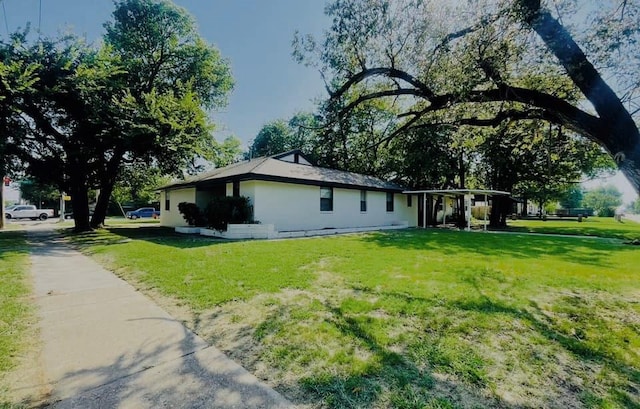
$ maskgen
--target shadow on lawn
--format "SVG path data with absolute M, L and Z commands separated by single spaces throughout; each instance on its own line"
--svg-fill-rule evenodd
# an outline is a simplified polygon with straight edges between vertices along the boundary
M 68 230 L 64 234 L 74 246 L 84 249 L 97 245 L 102 245 L 121 244 L 133 240 L 145 241 L 156 244 L 178 248 L 196 248 L 228 242 L 223 240 L 219 239 L 196 235 L 188 235 L 176 233 L 173 229 L 159 226 L 145 226 L 143 227 L 108 227 L 104 229 L 90 232 L 76 234 Z
M 446 335 L 437 328 L 426 328 L 427 337 L 408 347 L 427 351 L 426 358 L 427 368 L 408 352 L 398 353 L 382 345 L 370 334 L 365 321 L 358 320 L 357 315 L 326 304 L 331 315 L 326 319 L 346 336 L 358 340 L 377 358 L 372 361 L 379 362 L 363 374 L 350 376 L 322 375 L 303 379 L 300 385 L 332 408 L 370 407 L 380 399 L 383 390 L 393 391 L 390 399 L 394 407 L 421 407 L 432 408 L 466 406 L 471 401 L 474 407 L 490 407 L 509 408 L 522 407 L 517 404 L 513 405 L 494 395 L 486 395 L 487 382 L 483 376 L 474 377 L 474 370 L 481 374 L 485 372 L 483 359 L 471 360 L 473 368 L 464 366 L 470 364 L 463 362 L 451 361 L 446 352 L 438 349 L 438 339 Z M 581 362 L 601 365 L 624 378 L 624 386 L 617 383 L 615 388 L 603 393 L 611 400 L 625 408 L 639 408 L 637 398 L 633 397 L 640 384 L 640 371 L 617 358 L 611 345 L 595 346 L 562 332 L 544 318 L 544 314 L 538 305 L 531 304 L 533 311 L 510 306 L 502 302 L 492 300 L 480 292 L 480 298 L 472 300 L 451 300 L 440 306 L 452 311 L 460 310 L 485 315 L 502 314 L 527 323 L 531 329 L 567 352 Z M 573 384 L 575 378 L 565 379 L 546 379 L 549 383 L 565 390 L 566 395 L 554 396 L 550 394 L 539 405 L 547 407 L 559 407 L 570 404 L 572 399 L 578 401 L 604 395 L 599 386 Z M 372 296 L 395 298 L 408 304 L 425 304 L 421 308 L 407 307 L 408 311 L 420 310 L 427 315 L 434 304 L 433 300 L 400 293 L 358 289 Z M 457 381 L 453 378 L 433 375 L 439 366 L 455 371 L 456 377 L 465 381 Z M 464 350 L 459 352 L 462 359 L 467 359 L 475 353 L 470 350 Z
M 613 252 L 625 252 L 637 250 L 631 246 L 627 246 L 600 239 L 525 235 L 451 231 L 447 230 L 415 230 L 380 232 L 363 236 L 363 240 L 382 247 L 394 247 L 400 249 L 425 250 L 433 250 L 450 254 L 460 253 L 467 256 L 471 253 L 486 256 L 508 256 L 534 259 L 543 256 L 554 256 L 569 262 L 599 266 L 608 266 Z
M 20 254 L 27 254 L 29 250 L 26 239 L 26 233 L 19 231 L 2 231 L 0 234 L 0 260 Z
M 324 303 L 326 314 L 324 321 L 330 324 L 346 337 L 366 350 L 372 355 L 369 359 L 370 363 L 356 373 L 341 373 L 331 368 L 331 364 L 324 365 L 319 373 L 299 379 L 298 384 L 305 394 L 297 394 L 302 404 L 310 404 L 314 407 L 329 407 L 335 409 L 346 409 L 379 407 L 402 408 L 423 408 L 430 409 L 464 407 L 489 407 L 509 409 L 519 408 L 499 398 L 488 396 L 479 388 L 480 384 L 470 385 L 448 378 L 434 376 L 431 367 L 417 364 L 400 352 L 395 351 L 377 341 L 374 335 L 370 333 L 365 322 L 359 321 L 357 316 L 329 303 Z M 289 307 L 282 306 L 274 311 L 259 324 L 251 336 L 261 338 L 262 332 L 271 333 L 278 332 L 288 325 L 282 318 L 290 315 Z M 293 351 L 298 351 L 298 346 L 292 346 Z
M 452 308 L 484 314 L 505 314 L 529 324 L 538 333 L 550 342 L 559 346 L 584 363 L 593 363 L 602 365 L 611 371 L 617 373 L 623 377 L 627 385 L 614 391 L 609 391 L 612 399 L 624 407 L 640 409 L 640 403 L 636 403 L 627 391 L 637 391 L 640 386 L 640 370 L 616 358 L 613 349 L 617 346 L 609 345 L 591 345 L 584 340 L 572 335 L 567 334 L 555 328 L 553 324 L 546 319 L 543 310 L 535 303 L 531 303 L 532 312 L 522 309 L 509 306 L 501 302 L 496 302 L 483 295 L 480 300 L 464 301 L 457 301 L 450 304 Z M 569 387 L 580 391 L 580 386 L 574 385 Z M 552 406 L 554 402 L 549 402 Z

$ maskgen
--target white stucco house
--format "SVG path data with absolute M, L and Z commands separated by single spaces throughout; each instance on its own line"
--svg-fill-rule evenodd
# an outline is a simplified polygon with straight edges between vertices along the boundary
M 300 151 L 296 150 L 277 155 L 247 160 L 172 183 L 160 189 L 161 211 L 160 221 L 162 226 L 174 227 L 187 226 L 178 208 L 180 202 L 196 203 L 203 210 L 214 196 L 244 196 L 249 198 L 253 209 L 254 219 L 263 225 L 272 225 L 276 232 L 287 232 L 329 229 L 362 228 L 381 226 L 416 226 L 418 220 L 417 195 L 403 193 L 403 187 L 371 176 L 315 166 Z

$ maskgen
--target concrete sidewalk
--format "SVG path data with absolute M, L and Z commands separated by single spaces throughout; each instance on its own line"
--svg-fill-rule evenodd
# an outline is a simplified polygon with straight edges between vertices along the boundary
M 41 380 L 25 386 L 36 391 L 48 391 L 52 408 L 282 408 L 293 407 L 280 395 L 191 332 L 133 287 L 104 269 L 89 258 L 65 245 L 52 231 L 30 231 L 29 237 L 33 247 L 32 268 L 43 346 Z

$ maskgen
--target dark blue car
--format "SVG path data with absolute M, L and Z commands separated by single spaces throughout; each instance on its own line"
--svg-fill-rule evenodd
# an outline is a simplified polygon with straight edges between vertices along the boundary
M 156 219 L 160 217 L 160 211 L 155 210 L 153 207 L 143 207 L 145 208 L 140 208 L 136 210 L 132 211 L 126 213 L 126 217 L 130 219 L 147 218 L 151 218 Z

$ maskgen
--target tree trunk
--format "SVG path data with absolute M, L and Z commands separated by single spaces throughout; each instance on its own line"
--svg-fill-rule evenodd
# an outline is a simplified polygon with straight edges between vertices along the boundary
M 506 222 L 511 209 L 511 199 L 507 196 L 494 196 L 492 199 L 492 206 L 490 216 L 490 227 L 495 228 L 504 228 L 507 226 Z
M 109 203 L 117 178 L 122 155 L 119 151 L 116 151 L 111 159 L 108 163 L 100 185 L 100 192 L 91 221 L 91 226 L 94 228 L 102 227 L 104 225 Z
M 626 177 L 631 184 L 635 189 L 637 193 L 640 193 L 640 143 L 634 149 L 628 152 L 624 159 L 620 164 L 619 167 L 622 172 Z
M 435 203 L 434 204 L 432 209 L 432 213 L 431 224 L 433 227 L 437 226 L 439 222 L 438 221 L 437 215 L 439 210 L 439 206 L 442 201 L 441 197 L 439 195 L 436 200 L 431 202 Z M 444 206 L 443 208 L 443 213 L 444 211 Z
M 92 230 L 89 220 L 89 207 L 88 192 L 89 190 L 86 182 L 83 178 L 76 175 L 71 177 L 70 184 L 70 190 L 72 202 L 75 227 L 74 232 L 86 232 Z
M 106 216 L 108 209 L 109 202 L 115 185 L 115 178 L 112 180 L 106 181 L 100 184 L 100 192 L 94 211 L 93 215 L 91 219 L 91 227 L 96 228 L 103 227 L 105 222 Z
M 526 195 L 523 195 L 523 197 L 522 210 L 520 215 L 523 217 L 529 216 L 528 215 L 528 200 Z
M 571 79 L 591 103 L 598 114 L 603 130 L 601 135 L 596 135 L 597 140 L 613 157 L 622 172 L 633 186 L 636 192 L 640 193 L 640 133 L 633 118 L 624 106 L 621 100 L 603 79 L 584 53 L 564 27 L 546 10 L 542 9 L 540 0 L 520 0 L 524 21 L 531 26 L 562 65 Z

